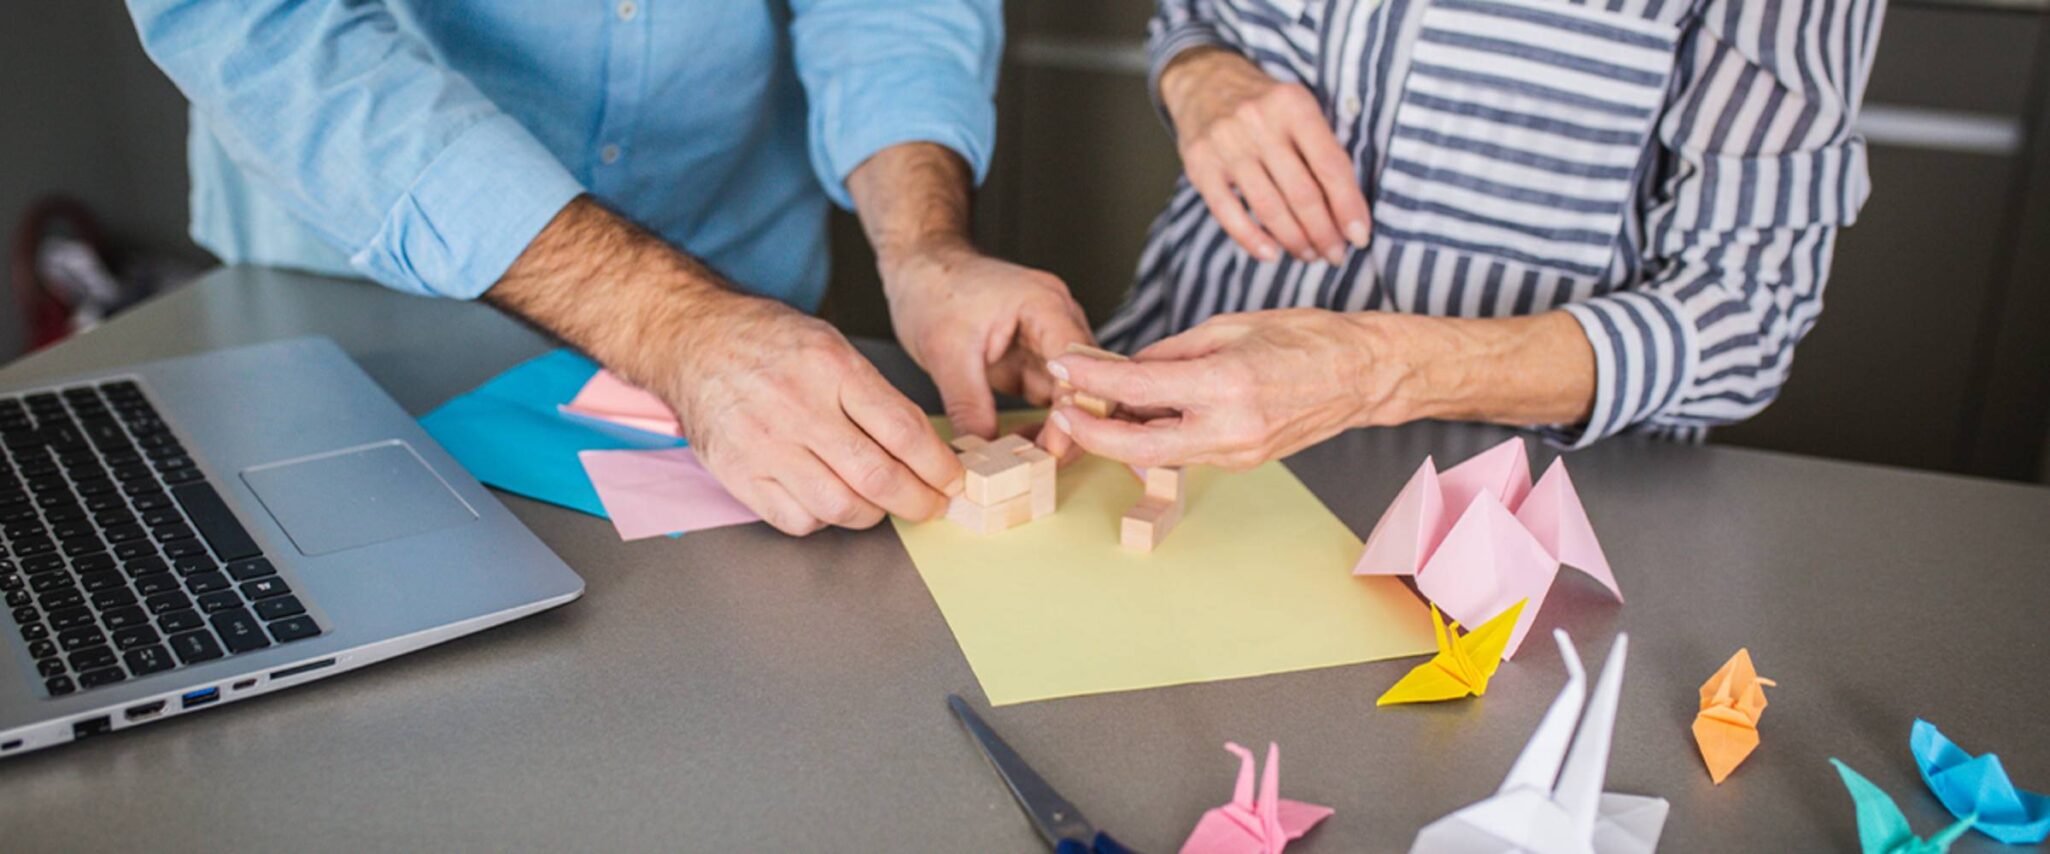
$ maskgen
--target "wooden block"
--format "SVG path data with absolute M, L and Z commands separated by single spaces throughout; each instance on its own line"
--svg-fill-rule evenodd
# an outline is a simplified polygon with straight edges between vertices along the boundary
M 1014 455 L 990 453 L 986 450 L 964 454 L 961 458 L 966 472 L 963 495 L 975 504 L 991 506 L 1026 494 L 1031 486 L 1032 473 L 1030 464 Z
M 1057 506 L 1057 479 L 1056 462 L 1052 456 L 1034 446 L 1018 456 L 1027 462 L 1031 475 L 1032 518 L 1037 519 L 1053 513 Z
M 1107 399 L 1083 392 L 1073 391 L 1072 396 L 1076 406 L 1098 418 L 1108 418 L 1116 407 L 1116 403 Z
M 1075 390 L 1072 385 L 1064 381 L 1057 381 L 1057 387 L 1060 392 L 1071 395 L 1077 407 L 1099 418 L 1109 417 L 1116 407 L 1116 402 L 1099 396 Z M 1070 344 L 1066 350 L 1068 354 L 1082 355 L 1087 357 L 1120 361 L 1129 361 L 1128 357 L 1113 352 L 1079 344 Z
M 1016 455 L 1035 446 L 1032 441 L 1016 434 L 1010 434 L 1001 437 L 987 445 L 983 450 L 987 453 L 998 454 Z
M 965 453 L 983 450 L 991 443 L 971 433 L 954 438 L 949 444 L 958 452 Z
M 983 505 L 967 500 L 964 495 L 950 500 L 947 516 L 952 521 L 980 534 L 991 534 L 1009 529 L 1033 520 L 1032 496 L 1022 494 L 1011 499 L 992 505 Z
M 1148 553 L 1155 549 L 1180 519 L 1182 509 L 1180 505 L 1147 497 L 1128 511 L 1121 520 L 1120 531 L 1120 542 L 1124 548 Z
M 1185 479 L 1181 468 L 1160 466 L 1146 470 L 1144 477 L 1146 494 L 1148 498 L 1160 500 L 1179 505 L 1185 503 Z

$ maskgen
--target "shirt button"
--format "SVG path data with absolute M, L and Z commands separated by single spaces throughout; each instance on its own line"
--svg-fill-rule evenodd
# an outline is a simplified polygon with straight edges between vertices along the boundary
M 1349 95 L 1344 98 L 1342 105 L 1343 114 L 1347 119 L 1355 118 L 1360 114 L 1362 107 L 1361 101 L 1357 95 Z
M 623 21 L 630 21 L 636 16 L 638 9 L 637 3 L 633 0 L 621 0 L 616 7 L 616 12 L 619 19 Z
M 606 144 L 599 150 L 599 156 L 602 163 L 606 165 L 611 165 L 617 162 L 621 155 L 621 150 L 619 146 L 615 144 Z

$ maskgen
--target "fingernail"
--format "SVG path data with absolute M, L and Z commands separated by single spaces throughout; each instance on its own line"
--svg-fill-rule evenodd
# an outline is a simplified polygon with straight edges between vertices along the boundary
M 948 482 L 943 490 L 944 494 L 950 498 L 959 496 L 965 490 L 965 473 L 956 476 Z
M 1297 255 L 1298 259 L 1304 263 L 1314 263 L 1318 260 L 1314 254 L 1307 249 Z
M 1255 254 L 1260 260 L 1270 262 L 1277 260 L 1279 256 L 1277 248 L 1272 245 L 1263 244 L 1257 248 Z
M 1326 260 L 1331 264 L 1335 266 L 1343 264 L 1345 256 L 1344 251 L 1338 247 L 1333 247 L 1326 250 Z
M 1064 365 L 1057 361 L 1050 360 L 1046 364 L 1047 371 L 1056 379 L 1064 382 L 1069 381 L 1070 377 L 1068 369 Z
M 1370 234 L 1367 224 L 1362 221 L 1353 221 L 1346 226 L 1346 233 L 1349 240 L 1354 246 L 1363 248 L 1367 245 Z
M 1057 410 L 1050 413 L 1049 419 L 1061 432 L 1072 434 L 1071 425 L 1065 414 Z

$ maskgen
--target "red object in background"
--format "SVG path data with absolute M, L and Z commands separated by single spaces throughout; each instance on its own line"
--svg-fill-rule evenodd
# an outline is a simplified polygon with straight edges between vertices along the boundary
M 31 204 L 14 237 L 11 254 L 11 268 L 18 304 L 28 337 L 28 350 L 36 350 L 68 337 L 72 309 L 43 282 L 38 272 L 38 252 L 44 238 L 60 225 L 103 257 L 106 249 L 98 221 L 83 204 L 69 198 L 53 196 L 40 199 Z

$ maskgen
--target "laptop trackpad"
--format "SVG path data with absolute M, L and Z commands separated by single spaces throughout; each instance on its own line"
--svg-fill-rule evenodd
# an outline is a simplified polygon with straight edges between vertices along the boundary
M 325 554 L 434 531 L 475 520 L 478 515 L 402 441 L 391 441 L 245 469 L 240 475 L 303 555 Z

